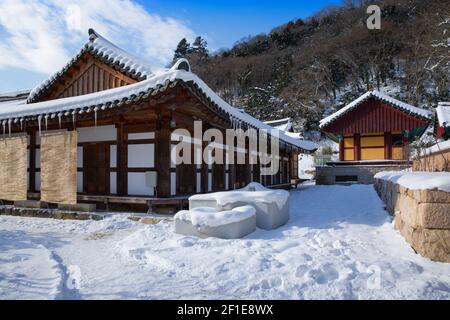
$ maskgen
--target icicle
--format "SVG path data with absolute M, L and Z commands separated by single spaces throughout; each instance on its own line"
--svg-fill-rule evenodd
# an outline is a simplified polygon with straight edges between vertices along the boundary
M 97 115 L 98 107 L 95 107 L 94 110 L 95 126 L 96 128 L 97 126 Z
M 41 121 L 42 117 L 40 114 L 38 117 L 38 126 L 39 136 L 41 136 Z
M 21 132 L 23 129 L 23 118 L 20 118 L 20 122 Z
M 6 120 L 4 120 L 3 122 L 2 120 L 3 134 L 3 138 L 5 135 L 5 130 L 6 124 Z
M 58 113 L 59 128 L 60 129 L 61 129 L 62 119 L 61 121 L 62 115 L 61 113 Z
M 76 117 L 75 114 L 76 116 L 76 112 L 75 109 L 72 113 L 73 128 L 74 127 L 75 128 Z
M 9 138 L 11 135 L 11 125 L 12 121 L 10 118 L 8 121 L 8 132 Z
M 48 124 L 48 115 L 45 115 L 45 129 L 47 132 Z

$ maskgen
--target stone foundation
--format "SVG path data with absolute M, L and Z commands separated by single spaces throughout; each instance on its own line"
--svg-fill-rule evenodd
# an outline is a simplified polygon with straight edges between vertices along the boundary
M 386 205 L 387 211 L 394 216 L 394 226 L 412 247 L 416 252 L 435 261 L 450 262 L 450 193 L 437 190 L 417 190 L 409 189 L 391 181 L 380 179 L 376 179 L 374 186 L 377 192 Z
M 103 215 L 94 213 L 77 212 L 71 211 L 66 211 L 51 209 L 29 208 L 22 208 L 11 206 L 0 206 L 0 215 L 6 215 L 27 217 L 50 218 L 56 219 L 73 220 L 90 220 L 88 219 L 97 220 L 101 220 L 105 217 Z

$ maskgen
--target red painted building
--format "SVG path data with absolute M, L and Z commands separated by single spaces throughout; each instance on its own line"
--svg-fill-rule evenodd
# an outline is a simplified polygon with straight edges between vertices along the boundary
M 427 126 L 431 117 L 431 112 L 405 103 L 377 91 L 369 91 L 343 108 L 324 119 L 320 123 L 321 130 L 339 142 L 339 161 L 366 161 L 407 160 L 405 147 L 406 143 L 404 136 L 406 131 L 415 131 Z

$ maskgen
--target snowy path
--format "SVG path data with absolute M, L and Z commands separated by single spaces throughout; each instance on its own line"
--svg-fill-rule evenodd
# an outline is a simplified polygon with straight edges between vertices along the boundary
M 431 261 L 416 254 L 393 228 L 390 220 L 372 186 L 325 186 L 305 185 L 292 192 L 290 197 L 291 219 L 287 225 L 272 231 L 259 230 L 242 240 L 200 239 L 172 234 L 172 224 L 167 222 L 149 226 L 133 222 L 120 215 L 101 221 L 68 221 L 0 216 L 0 298 L 97 299 L 124 299 L 233 298 L 244 299 L 257 298 L 290 299 L 337 299 L 399 298 L 450 299 L 450 265 Z

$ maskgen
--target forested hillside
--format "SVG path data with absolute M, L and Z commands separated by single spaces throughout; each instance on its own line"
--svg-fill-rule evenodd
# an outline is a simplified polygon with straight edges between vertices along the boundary
M 348 0 L 338 7 L 328 7 L 306 19 L 299 19 L 274 28 L 269 34 L 261 34 L 240 40 L 232 48 L 213 53 L 208 52 L 206 41 L 199 37 L 190 45 L 184 38 L 179 44 L 174 58 L 187 57 L 192 65 L 192 69 L 226 100 L 234 105 L 243 107 L 247 112 L 263 120 L 290 116 L 295 120 L 295 130 L 304 132 L 306 136 L 317 139 L 318 120 L 370 89 L 379 89 L 412 104 L 427 108 L 433 107 L 436 102 L 450 99 L 449 77 L 450 69 L 450 0 L 390 0 L 378 1 Z M 382 10 L 381 30 L 369 30 L 366 25 L 367 16 L 366 9 L 369 4 L 378 4 Z

